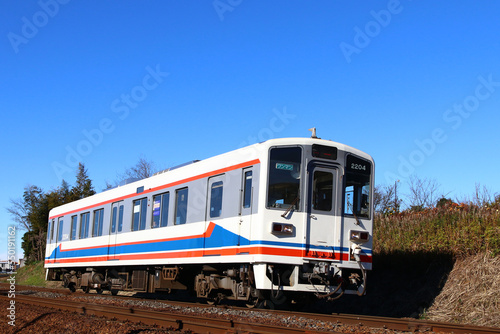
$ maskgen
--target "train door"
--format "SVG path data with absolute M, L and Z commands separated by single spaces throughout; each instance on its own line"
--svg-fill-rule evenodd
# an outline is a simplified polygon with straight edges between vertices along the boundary
M 251 219 L 252 221 L 253 205 L 252 206 L 253 198 L 253 167 L 243 169 L 242 177 L 242 186 L 241 191 L 240 210 L 239 215 L 240 217 L 239 222 L 238 245 L 239 247 L 246 246 L 250 245 Z M 247 250 L 243 249 L 238 252 L 247 252 Z
M 119 251 L 117 253 L 117 238 L 119 233 L 121 233 L 123 226 L 123 218 L 124 206 L 123 201 L 119 201 L 121 202 L 116 202 L 112 204 L 111 213 L 111 220 L 109 237 L 108 250 L 108 260 L 115 260 L 117 255 Z
M 308 196 L 309 200 L 307 222 L 307 236 L 306 257 L 335 259 L 335 248 L 338 248 L 340 244 L 339 238 L 340 224 L 340 219 L 337 214 L 337 188 L 339 177 L 339 169 L 333 166 L 323 165 L 311 163 L 308 168 L 309 182 Z

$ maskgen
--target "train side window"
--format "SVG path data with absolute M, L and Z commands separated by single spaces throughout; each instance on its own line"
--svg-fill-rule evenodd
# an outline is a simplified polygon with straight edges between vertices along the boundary
M 119 207 L 119 211 L 118 224 L 118 232 L 120 232 L 122 231 L 123 221 L 123 217 L 124 207 L 122 203 Z
M 220 217 L 222 212 L 222 206 L 223 186 L 223 182 L 219 181 L 217 182 L 212 183 L 211 189 L 210 210 L 210 217 L 213 218 Z
M 101 236 L 102 236 L 103 224 L 104 209 L 94 210 L 94 217 L 93 224 L 92 237 Z
M 250 208 L 251 204 L 252 186 L 252 171 L 246 171 L 244 175 L 244 180 L 243 201 L 243 208 Z
M 117 202 L 112 204 L 111 223 L 110 229 L 112 234 L 118 232 L 116 231 L 120 232 L 122 231 L 123 221 L 123 209 L 124 211 L 123 201 L 119 202 Z
M 80 239 L 83 239 L 88 237 L 89 227 L 89 223 L 90 213 L 88 212 L 86 213 L 81 214 L 80 225 Z
M 54 230 L 55 220 L 53 219 L 51 223 L 48 224 L 50 224 L 49 237 L 49 241 L 53 241 L 54 235 Z
M 186 223 L 187 214 L 188 192 L 188 188 L 184 188 L 176 190 L 175 212 L 175 225 L 184 224 Z
M 77 216 L 75 215 L 71 217 L 71 227 L 70 240 L 75 240 L 77 235 Z
M 63 218 L 59 218 L 58 223 L 57 237 L 56 242 L 60 241 L 62 240 L 63 230 Z
M 147 198 L 142 198 L 144 199 L 135 200 L 133 203 L 133 221 L 132 230 L 135 231 L 140 230 L 144 230 L 146 226 L 147 204 Z
M 111 223 L 111 234 L 115 233 L 116 231 L 118 215 L 118 208 L 117 206 L 113 204 L 112 208 Z
M 168 225 L 169 192 L 166 193 L 153 196 L 153 213 L 152 228 L 164 227 Z

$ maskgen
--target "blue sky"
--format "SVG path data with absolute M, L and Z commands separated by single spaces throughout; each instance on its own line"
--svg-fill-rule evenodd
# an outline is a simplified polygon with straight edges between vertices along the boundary
M 500 192 L 500 178 L 494 176 L 500 161 L 498 152 L 500 113 L 500 3 L 469 1 L 255 1 L 238 0 L 180 1 L 94 1 L 42 0 L 38 1 L 1 1 L 0 6 L 0 67 L 2 163 L 0 169 L 3 191 L 0 195 L 0 244 L 4 245 L 10 218 L 6 210 L 10 198 L 21 198 L 25 185 L 34 184 L 48 191 L 60 185 L 62 178 L 74 184 L 77 160 L 84 163 L 97 191 L 101 190 L 142 156 L 164 168 L 195 159 L 202 159 L 266 139 L 280 137 L 308 137 L 308 128 L 317 127 L 318 136 L 351 145 L 372 155 L 376 161 L 376 184 L 389 184 L 400 178 L 403 193 L 409 175 L 434 179 L 441 185 L 440 191 L 453 198 L 471 196 L 477 183 L 488 187 L 493 193 Z M 6 259 L 7 249 L 0 249 L 0 259 Z

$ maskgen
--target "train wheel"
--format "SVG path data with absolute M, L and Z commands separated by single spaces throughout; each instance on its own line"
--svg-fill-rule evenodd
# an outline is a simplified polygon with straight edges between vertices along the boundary
M 96 290 L 97 294 L 102 294 L 103 290 L 101 288 L 97 288 Z
M 88 294 L 90 291 L 90 286 L 84 286 L 86 287 L 82 287 L 82 289 L 84 292 L 84 293 Z
M 255 308 L 259 303 L 260 302 L 258 298 L 256 297 L 250 297 L 248 301 L 245 302 L 246 307 L 249 308 Z
M 210 293 L 206 299 L 206 303 L 209 305 L 218 305 L 220 303 L 221 299 L 217 294 L 211 293 Z
M 284 304 L 287 300 L 287 298 L 283 292 L 283 291 L 279 290 L 276 294 L 273 292 L 271 292 L 270 297 L 270 301 L 275 305 L 280 305 Z
M 74 293 L 76 291 L 76 287 L 75 283 L 69 283 L 68 286 L 68 290 L 69 288 L 70 292 Z
M 260 303 L 258 303 L 257 307 L 263 309 L 269 309 L 273 310 L 275 309 L 275 305 L 271 300 L 265 299 L 267 300 L 261 300 Z
M 115 289 L 111 289 L 110 291 L 113 296 L 116 296 L 118 294 L 119 290 Z

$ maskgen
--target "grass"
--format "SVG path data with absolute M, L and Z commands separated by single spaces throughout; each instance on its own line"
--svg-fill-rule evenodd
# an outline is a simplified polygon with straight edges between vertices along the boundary
M 30 285 L 44 287 L 48 286 L 45 280 L 45 272 L 43 260 L 32 264 L 26 265 L 19 269 L 15 275 L 16 283 L 20 285 Z M 6 277 L 2 280 L 4 281 L 9 277 Z
M 397 252 L 411 253 L 422 252 L 431 252 L 451 255 L 457 258 L 488 252 L 495 256 L 500 255 L 500 202 L 496 202 L 480 207 L 473 204 L 451 204 L 435 208 L 416 211 L 409 210 L 394 214 L 377 216 L 374 222 L 374 254 L 389 254 Z

